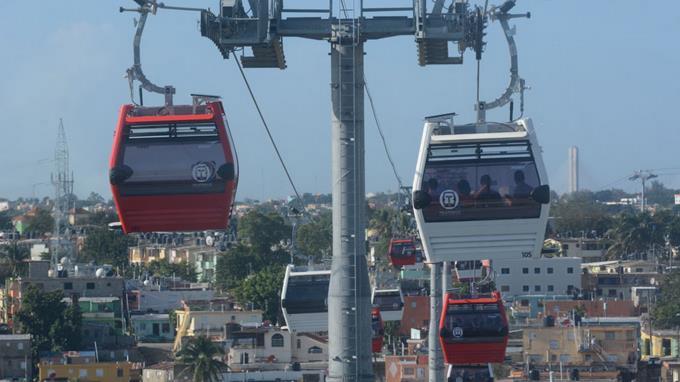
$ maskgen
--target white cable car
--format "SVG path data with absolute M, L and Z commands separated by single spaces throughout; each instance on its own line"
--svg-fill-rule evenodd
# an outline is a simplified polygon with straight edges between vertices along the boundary
M 536 257 L 540 254 L 547 223 L 550 193 L 540 148 L 530 119 L 520 119 L 505 123 L 482 123 L 457 126 L 453 125 L 453 114 L 426 118 L 413 186 L 413 202 L 416 220 L 425 254 L 429 262 L 454 261 L 458 259 L 473 260 L 508 258 L 513 259 Z
M 455 271 L 458 282 L 466 282 L 475 281 L 483 279 L 489 275 L 490 263 L 488 260 L 457 260 L 454 264 Z
M 404 302 L 401 288 L 389 289 L 381 289 L 373 288 L 371 301 L 373 306 L 379 308 L 381 316 L 383 321 L 401 321 L 403 313 Z
M 323 332 L 328 331 L 328 311 L 327 302 L 331 270 L 305 270 L 297 269 L 292 265 L 288 265 L 285 275 L 283 287 L 281 294 L 281 307 L 287 326 L 291 332 Z

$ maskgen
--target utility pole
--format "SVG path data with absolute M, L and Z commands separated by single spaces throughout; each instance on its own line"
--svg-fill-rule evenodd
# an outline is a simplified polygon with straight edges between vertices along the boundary
M 431 278 L 430 293 L 430 315 L 428 339 L 429 367 L 429 382 L 439 382 L 444 380 L 444 365 L 442 351 L 439 336 L 439 319 L 441 314 L 442 302 L 442 280 L 447 277 L 442 278 L 442 263 L 430 263 Z
M 658 177 L 658 175 L 654 174 L 649 170 L 638 170 L 628 179 L 632 181 L 640 180 L 642 185 L 641 196 L 641 202 L 640 204 L 641 208 L 641 212 L 644 212 L 646 203 L 645 201 L 645 197 L 646 181 Z

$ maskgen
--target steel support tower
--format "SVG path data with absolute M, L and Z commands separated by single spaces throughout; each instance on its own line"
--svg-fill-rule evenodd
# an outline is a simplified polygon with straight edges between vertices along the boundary
M 73 194 L 73 188 L 74 182 L 69 163 L 69 153 L 63 121 L 60 117 L 54 157 L 55 172 L 51 176 L 51 182 L 54 187 L 54 206 L 53 210 L 54 226 L 54 230 L 51 242 L 50 255 L 51 253 L 51 268 L 55 277 L 59 260 L 59 255 L 62 248 L 62 232 L 66 227 L 68 223 L 68 214 Z
M 444 64 L 463 64 L 462 53 L 468 48 L 480 51 L 486 17 L 479 8 L 471 8 L 465 0 L 435 0 L 429 10 L 425 0 L 415 0 L 404 7 L 366 7 L 363 0 L 342 0 L 334 6 L 333 0 L 327 2 L 327 8 L 307 9 L 284 8 L 283 0 L 221 0 L 218 15 L 208 10 L 201 10 L 201 34 L 213 41 L 224 58 L 228 58 L 238 50 L 242 51 L 240 58 L 244 68 L 286 68 L 283 37 L 297 37 L 330 42 L 331 48 L 333 247 L 332 270 L 328 302 L 329 318 L 329 381 L 373 381 L 371 354 L 370 286 L 368 281 L 365 245 L 364 95 L 363 47 L 365 41 L 396 36 L 415 36 L 419 65 Z M 457 43 L 455 56 L 448 53 L 452 42 Z M 442 287 L 440 281 L 433 284 L 438 291 Z

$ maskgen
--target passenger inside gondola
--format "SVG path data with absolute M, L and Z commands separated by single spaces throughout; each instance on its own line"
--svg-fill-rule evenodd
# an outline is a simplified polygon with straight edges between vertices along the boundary
M 484 174 L 480 179 L 480 188 L 475 194 L 475 199 L 477 202 L 477 206 L 485 208 L 490 207 L 495 207 L 499 205 L 502 199 L 500 194 L 492 188 L 492 180 L 489 174 Z
M 481 311 L 478 306 L 468 305 L 456 305 L 450 307 L 445 320 L 445 326 L 441 333 L 445 340 L 458 341 L 463 341 L 467 339 L 492 338 L 502 339 L 507 333 L 507 328 L 504 323 L 499 311 Z

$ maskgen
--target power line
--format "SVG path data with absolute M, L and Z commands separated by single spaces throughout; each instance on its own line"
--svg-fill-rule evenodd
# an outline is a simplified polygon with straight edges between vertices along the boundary
M 254 94 L 240 62 L 236 57 L 233 61 L 235 62 L 243 79 L 249 93 L 254 104 L 274 150 L 290 184 L 300 204 L 300 206 L 305 214 L 307 213 L 305 206 L 296 186 L 273 137 L 256 98 Z
M 394 162 L 391 156 L 387 142 L 382 129 L 381 125 L 379 121 L 372 97 L 365 76 L 364 77 L 364 84 L 366 92 L 369 102 L 373 117 L 381 139 L 386 155 L 399 186 L 400 191 L 403 187 L 403 183 L 398 173 Z

